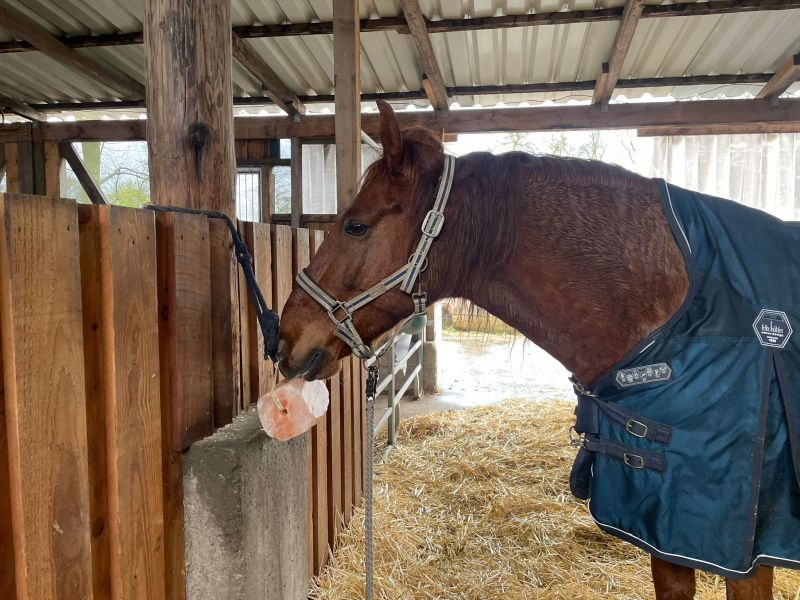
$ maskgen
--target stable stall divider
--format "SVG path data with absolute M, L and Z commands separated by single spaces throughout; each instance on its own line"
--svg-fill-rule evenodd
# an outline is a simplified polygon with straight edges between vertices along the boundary
M 13 561 L 4 557 L 0 568 L 5 570 L 12 561 L 15 568 L 15 590 L 11 599 L 92 598 L 89 486 L 82 321 L 78 213 L 75 203 L 45 198 L 6 194 L 0 202 L 4 227 L 0 227 L 0 321 L 8 452 L 7 456 L 13 545 Z
M 89 205 L 43 197 L 0 194 L 0 335 L 4 391 L 0 396 L 0 556 L 0 598 L 11 600 L 47 600 L 59 598 L 185 600 L 183 450 L 229 423 L 272 386 L 272 365 L 263 359 L 263 343 L 224 223 L 203 216 Z M 362 493 L 364 470 L 363 367 L 350 357 L 330 382 L 331 408 L 307 434 L 308 576 L 320 573 Z M 280 311 L 291 292 L 296 272 L 307 265 L 322 243 L 324 232 L 245 222 L 238 224 L 252 253 L 256 275 L 268 304 Z

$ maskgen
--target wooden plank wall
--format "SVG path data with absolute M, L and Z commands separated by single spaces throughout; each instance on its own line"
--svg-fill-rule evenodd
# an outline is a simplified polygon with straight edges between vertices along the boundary
M 11 600 L 65 598 L 182 600 L 184 596 L 182 450 L 230 421 L 272 388 L 272 365 L 263 359 L 263 345 L 243 279 L 238 274 L 226 228 L 199 216 L 85 205 L 42 197 L 7 194 L 0 199 L 0 330 L 2 387 L 0 393 L 0 556 L 0 598 Z M 358 361 L 346 359 L 340 374 L 330 381 L 331 408 L 308 433 L 308 508 L 309 576 L 321 572 L 341 527 L 347 524 L 363 493 L 364 371 Z M 282 308 L 293 288 L 294 275 L 312 259 L 323 240 L 324 232 L 258 223 L 240 223 L 263 293 L 271 307 Z

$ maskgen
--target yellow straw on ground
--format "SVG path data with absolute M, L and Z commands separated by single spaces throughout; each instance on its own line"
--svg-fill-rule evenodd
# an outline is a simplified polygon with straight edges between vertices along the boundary
M 583 503 L 575 500 L 568 491 L 568 475 L 575 450 L 569 447 L 567 431 L 571 424 L 573 404 L 562 400 L 548 403 L 513 400 L 495 406 L 416 417 L 403 422 L 399 445 L 375 469 L 375 598 L 398 599 L 651 599 L 653 594 L 647 554 L 597 530 Z M 313 586 L 311 598 L 319 600 L 356 600 L 364 597 L 363 506 L 354 513 L 350 528 L 339 537 L 333 559 Z M 800 574 L 776 569 L 776 600 L 800 600 Z M 724 599 L 724 579 L 700 573 L 697 600 Z

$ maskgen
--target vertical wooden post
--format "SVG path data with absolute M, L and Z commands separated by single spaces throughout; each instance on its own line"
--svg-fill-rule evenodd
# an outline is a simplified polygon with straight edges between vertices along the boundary
M 333 0 L 334 55 L 335 121 L 337 199 L 337 207 L 339 214 L 350 205 L 357 191 L 361 172 L 360 149 L 361 129 L 360 106 L 360 35 L 359 4 L 358 0 Z
M 17 157 L 18 153 L 18 147 L 16 143 L 7 143 L 5 147 L 6 173 L 6 189 L 8 193 L 20 193 L 19 169 Z
M 35 194 L 34 171 L 34 148 L 32 142 L 18 142 L 16 145 L 16 158 L 18 182 L 18 192 L 24 194 Z
M 65 162 L 62 156 L 57 142 L 43 142 L 44 169 L 44 195 L 52 197 L 61 197 L 61 181 L 65 171 Z
M 273 168 L 269 166 L 261 167 L 261 222 L 266 223 L 272 223 L 272 215 L 275 213 L 275 181 Z
M 148 119 L 147 136 L 150 164 L 151 197 L 154 203 L 218 210 L 235 217 L 234 193 L 235 165 L 231 79 L 232 58 L 230 2 L 226 0 L 147 0 L 145 14 L 145 47 L 148 78 L 147 93 Z
M 290 223 L 291 227 L 298 228 L 301 226 L 301 218 L 303 211 L 303 173 L 302 146 L 300 138 L 291 138 L 291 218 Z

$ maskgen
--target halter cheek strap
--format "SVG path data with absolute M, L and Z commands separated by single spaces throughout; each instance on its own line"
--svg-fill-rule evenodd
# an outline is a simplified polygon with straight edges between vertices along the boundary
M 408 263 L 364 292 L 349 301 L 338 301 L 327 293 L 301 269 L 296 278 L 298 285 L 326 310 L 329 317 L 336 326 L 335 335 L 349 345 L 358 358 L 365 360 L 375 356 L 374 350 L 364 342 L 353 324 L 353 313 L 398 285 L 403 292 L 412 295 L 414 302 L 414 312 L 411 317 L 426 313 L 427 298 L 424 292 L 412 293 L 413 288 L 421 272 L 425 270 L 427 255 L 433 242 L 441 233 L 444 223 L 444 211 L 453 182 L 455 167 L 455 157 L 446 154 L 442 173 L 433 206 L 423 221 L 421 229 L 421 238 Z

